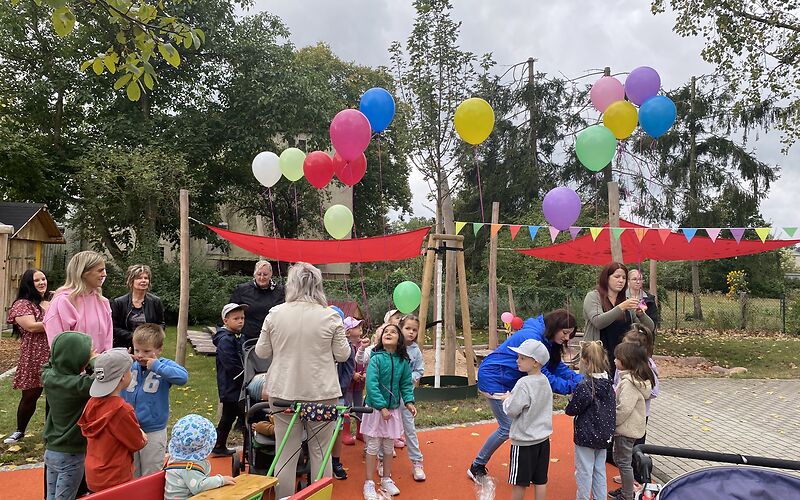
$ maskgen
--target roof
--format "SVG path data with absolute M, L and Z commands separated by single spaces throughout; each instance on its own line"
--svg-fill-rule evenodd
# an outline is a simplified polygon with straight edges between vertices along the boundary
M 50 238 L 61 240 L 58 242 L 63 243 L 63 236 L 52 217 L 49 213 L 45 204 L 37 203 L 0 202 L 0 223 L 10 225 L 14 227 L 13 238 L 38 215 L 44 229 Z
M 363 319 L 363 315 L 361 311 L 360 307 L 356 301 L 350 301 L 328 300 L 329 304 L 330 305 L 339 307 L 344 313 L 346 318 L 349 316 L 358 319 Z

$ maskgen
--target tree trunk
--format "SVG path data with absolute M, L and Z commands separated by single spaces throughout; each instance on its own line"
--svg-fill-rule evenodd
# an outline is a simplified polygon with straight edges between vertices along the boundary
M 456 269 L 457 260 L 454 252 L 449 251 L 445 253 L 445 290 L 443 320 L 445 328 L 445 338 L 444 345 L 445 349 L 444 370 L 444 375 L 455 375 L 456 355 L 457 349 L 455 315 L 455 300 L 457 281 Z M 455 234 L 454 212 L 448 179 L 442 175 L 440 181 L 442 223 L 445 234 Z
M 696 125 L 694 104 L 696 91 L 696 79 L 692 75 L 691 82 L 690 113 L 690 147 L 689 170 L 689 220 L 693 227 L 697 227 L 699 223 L 699 208 L 698 204 L 699 200 L 699 188 L 697 176 L 696 155 Z M 691 261 L 692 288 L 694 311 L 693 316 L 695 320 L 703 320 L 703 315 L 700 297 L 699 268 L 699 261 Z
M 701 303 L 699 273 L 699 261 L 695 260 L 691 262 L 692 290 L 694 310 L 693 317 L 696 320 L 703 320 L 703 315 Z

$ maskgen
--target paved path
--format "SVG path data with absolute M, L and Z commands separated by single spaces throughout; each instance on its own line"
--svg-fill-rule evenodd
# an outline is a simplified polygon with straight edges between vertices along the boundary
M 800 460 L 800 380 L 753 380 L 707 378 L 703 379 L 662 379 L 660 395 L 652 404 L 647 436 L 648 444 L 794 460 Z M 717 464 L 710 462 L 654 456 L 654 475 L 663 481 L 698 468 Z

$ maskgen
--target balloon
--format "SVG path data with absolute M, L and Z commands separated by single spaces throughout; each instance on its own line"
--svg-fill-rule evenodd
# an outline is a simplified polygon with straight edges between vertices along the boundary
M 510 323 L 514 316 L 510 312 L 506 311 L 501 314 L 501 319 L 503 323 Z
M 473 97 L 465 100 L 457 107 L 454 117 L 454 122 L 455 128 L 460 137 L 466 142 L 473 145 L 477 145 L 483 142 L 491 133 L 493 129 L 495 120 L 494 112 L 489 103 L 482 99 Z
M 562 231 L 568 230 L 577 220 L 580 214 L 581 208 L 581 202 L 579 196 L 572 189 L 565 187 L 555 187 L 546 194 L 542 205 L 544 216 L 550 225 Z
M 333 158 L 334 170 L 338 179 L 348 186 L 353 186 L 361 180 L 366 172 L 367 162 L 365 155 L 362 153 L 357 159 L 350 161 L 345 161 L 337 152 Z
M 327 185 L 333 177 L 334 173 L 334 166 L 332 158 L 326 153 L 321 151 L 314 151 L 306 156 L 303 165 L 303 171 L 306 178 L 315 188 L 322 189 Z
M 346 319 L 345 318 L 345 314 L 342 309 L 337 306 L 333 305 L 329 306 L 329 307 L 338 313 L 342 320 Z
M 660 94 L 645 101 L 640 108 L 639 112 L 640 122 L 642 129 L 654 138 L 658 138 L 670 129 L 676 118 L 676 107 L 671 99 Z
M 595 125 L 585 129 L 578 134 L 575 147 L 577 156 L 580 162 L 588 169 L 592 171 L 597 172 L 606 167 L 612 161 L 616 148 L 616 140 L 613 133 L 607 128 L 601 125 Z
M 406 314 L 413 312 L 420 305 L 421 297 L 421 291 L 418 285 L 411 281 L 403 281 L 396 286 L 393 292 L 393 300 L 396 307 L 401 313 Z
M 510 323 L 511 323 L 511 328 L 514 330 L 520 330 L 523 326 L 523 320 L 519 317 L 515 316 Z
M 633 70 L 628 76 L 625 82 L 624 89 L 628 99 L 635 104 L 640 106 L 649 98 L 654 96 L 659 92 L 661 84 L 660 76 L 652 67 L 642 66 Z
M 616 78 L 608 76 L 604 76 L 593 85 L 590 92 L 590 97 L 593 105 L 600 113 L 605 112 L 609 105 L 614 102 L 624 99 L 624 87 Z
M 395 112 L 395 102 L 392 96 L 386 89 L 375 87 L 366 91 L 362 96 L 360 100 L 359 110 L 367 117 L 371 127 L 374 132 L 381 132 L 386 129 L 393 119 Z
M 614 135 L 618 139 L 624 139 L 630 136 L 636 128 L 638 115 L 635 106 L 628 101 L 620 100 L 609 105 L 605 111 L 603 118 L 603 123 Z
M 345 238 L 353 227 L 353 215 L 350 209 L 345 206 L 336 204 L 327 209 L 324 215 L 324 226 L 328 233 L 335 239 L 341 239 Z
M 344 160 L 349 161 L 357 159 L 359 154 L 363 153 L 366 149 L 371 139 L 371 130 L 369 121 L 366 116 L 358 110 L 352 109 L 345 109 L 336 114 L 331 123 L 329 130 L 332 145 Z
M 279 158 L 279 163 L 280 169 L 283 174 L 289 181 L 294 182 L 303 177 L 303 165 L 306 156 L 304 152 L 297 148 L 292 148 L 287 149 L 282 152 Z
M 281 177 L 281 173 L 278 156 L 272 152 L 261 152 L 253 159 L 252 166 L 253 173 L 257 180 L 265 187 L 271 187 L 277 183 Z

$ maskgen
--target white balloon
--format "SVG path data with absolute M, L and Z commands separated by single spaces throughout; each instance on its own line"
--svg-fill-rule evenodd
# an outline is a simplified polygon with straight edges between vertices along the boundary
M 279 158 L 275 153 L 266 151 L 260 153 L 253 159 L 252 166 L 252 170 L 255 177 L 264 187 L 273 187 L 280 179 L 282 175 L 279 164 Z

